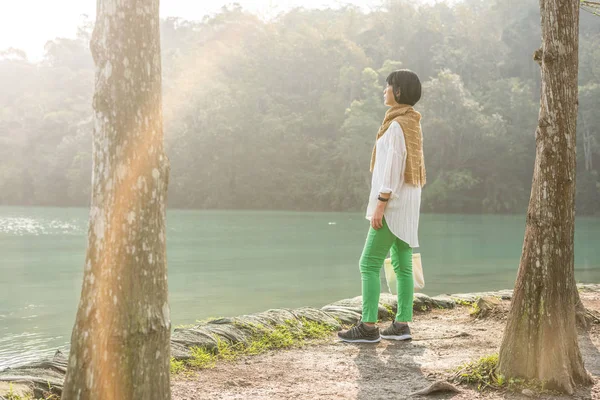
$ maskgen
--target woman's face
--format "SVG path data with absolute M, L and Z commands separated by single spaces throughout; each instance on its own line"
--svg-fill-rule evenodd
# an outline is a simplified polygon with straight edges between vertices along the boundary
M 397 104 L 393 92 L 393 87 L 389 84 L 385 87 L 384 92 L 384 104 L 387 106 L 393 106 Z

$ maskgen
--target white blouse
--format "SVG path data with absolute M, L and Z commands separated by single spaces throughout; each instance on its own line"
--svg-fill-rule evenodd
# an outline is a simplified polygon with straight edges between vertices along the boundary
M 419 247 L 418 238 L 418 230 L 421 195 L 421 187 L 403 183 L 407 154 L 404 133 L 398 122 L 394 121 L 376 143 L 376 159 L 373 171 L 371 189 L 366 216 L 367 220 L 371 220 L 377 205 L 379 193 L 392 193 L 384 212 L 384 216 L 389 228 L 393 234 L 413 248 Z

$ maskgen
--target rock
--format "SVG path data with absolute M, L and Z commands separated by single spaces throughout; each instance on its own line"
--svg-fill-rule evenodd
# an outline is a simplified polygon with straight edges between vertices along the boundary
M 304 319 L 315 322 L 326 324 L 339 331 L 342 328 L 335 316 L 328 312 L 325 312 L 322 308 L 321 310 L 308 307 L 303 308 L 294 309 L 290 312 L 298 319 Z
M 392 318 L 390 311 L 395 314 L 397 307 L 397 301 L 396 296 L 386 293 L 382 293 L 380 296 L 380 303 L 378 309 L 378 319 L 385 321 Z M 340 308 L 356 311 L 362 314 L 362 296 L 357 296 L 353 298 L 341 300 L 323 307 L 322 310 L 329 310 L 333 307 L 338 309 Z M 359 318 L 354 322 L 357 322 L 360 317 Z
M 450 297 L 446 295 L 442 295 L 433 297 L 430 297 L 422 293 L 415 293 L 413 299 L 413 309 L 416 311 L 424 311 L 434 309 L 452 309 L 456 306 L 456 302 Z
M 486 297 L 488 296 L 479 298 L 475 304 L 475 312 L 472 314 L 478 318 L 484 318 L 492 313 L 494 309 L 495 309 L 499 306 L 502 301 L 495 297 Z
M 479 298 L 486 297 L 495 297 L 499 298 L 503 300 L 511 300 L 513 295 L 513 290 L 502 290 L 494 292 L 483 292 L 469 293 L 453 294 L 448 296 L 458 303 L 472 303 L 476 302 Z
M 329 305 L 331 306 L 324 306 L 321 310 L 334 317 L 339 319 L 343 324 L 350 325 L 354 324 L 360 320 L 362 311 L 360 308 L 351 308 Z
M 413 309 L 416 311 L 424 311 L 432 309 L 434 304 L 430 297 L 424 294 L 420 293 L 415 293 L 413 299 Z
M 322 323 L 329 326 L 334 330 L 340 330 L 342 326 L 336 317 L 342 321 L 347 320 L 355 322 L 360 318 L 360 314 L 342 307 L 332 308 L 327 311 L 306 307 L 295 309 L 273 309 L 260 313 L 240 316 L 232 318 L 223 318 L 201 323 L 191 328 L 176 329 L 172 336 L 173 349 L 172 353 L 173 357 L 179 360 L 190 358 L 192 348 L 197 347 L 204 348 L 213 352 L 218 352 L 218 341 L 225 341 L 232 344 L 241 343 L 248 343 L 258 335 L 273 331 L 279 326 L 287 325 L 290 330 L 301 330 L 300 326 L 287 324 L 290 320 L 300 323 L 304 320 Z
M 330 304 L 327 306 L 333 306 L 344 307 L 349 308 L 362 309 L 362 296 L 357 296 L 352 298 L 340 300 Z
M 394 309 L 398 308 L 397 307 L 397 296 L 390 293 L 381 293 L 380 296 L 380 304 L 386 307 L 390 307 Z
M 432 309 L 435 308 L 435 304 L 431 297 L 428 296 L 422 293 L 415 293 L 413 299 L 413 309 L 416 311 L 427 311 Z
M 171 356 L 177 360 L 186 360 L 191 358 L 191 352 L 189 347 L 184 344 L 172 340 L 171 343 Z
M 210 332 L 201 327 L 196 327 L 188 329 L 175 329 L 172 335 L 171 340 L 172 344 L 175 344 L 175 351 L 172 356 L 179 360 L 190 358 L 191 356 L 190 350 L 194 347 L 202 347 L 211 350 L 215 350 L 217 347 L 217 342 L 216 338 L 212 336 Z
M 478 297 L 474 294 L 452 294 L 454 295 L 450 295 L 451 299 L 457 303 L 460 304 L 471 304 L 477 301 Z
M 448 391 L 458 393 L 461 391 L 453 385 L 447 382 L 443 381 L 438 381 L 423 389 L 410 394 L 409 396 L 426 395 L 434 394 L 435 393 Z
M 600 284 L 577 284 L 577 288 L 581 291 L 586 292 L 600 292 Z
M 436 308 L 447 309 L 452 309 L 456 306 L 456 302 L 449 296 L 445 295 L 440 295 L 431 298 Z
M 67 361 L 66 357 L 58 350 L 52 359 L 31 363 L 15 368 L 8 368 L 0 373 L 0 384 L 9 383 L 14 387 L 26 388 L 33 394 L 33 398 L 45 398 L 53 394 L 59 396 L 62 394 L 64 375 L 66 371 Z M 0 390 L 0 395 L 4 394 Z
M 502 300 L 506 300 L 510 301 L 512 299 L 513 295 L 513 290 L 503 290 L 496 292 L 495 295 L 500 297 Z
M 528 397 L 537 397 L 535 393 L 535 392 L 531 391 L 533 390 L 528 389 L 524 389 L 523 391 L 522 389 L 522 394 Z

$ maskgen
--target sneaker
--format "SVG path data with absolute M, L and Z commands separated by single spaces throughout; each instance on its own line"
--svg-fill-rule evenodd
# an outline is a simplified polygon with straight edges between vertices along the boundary
M 390 326 L 381 332 L 381 338 L 391 340 L 411 340 L 412 338 L 410 329 L 408 325 L 402 324 L 398 324 L 394 321 Z
M 381 338 L 379 332 L 379 327 L 374 327 L 372 328 L 359 321 L 356 325 L 348 330 L 338 332 L 338 336 L 341 340 L 345 342 L 364 343 L 375 343 L 380 342 Z

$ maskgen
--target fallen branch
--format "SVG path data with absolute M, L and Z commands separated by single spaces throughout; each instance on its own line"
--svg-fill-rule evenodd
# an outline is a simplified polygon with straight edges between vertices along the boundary
M 443 337 L 434 337 L 417 339 L 413 339 L 412 342 L 420 341 L 439 340 L 443 340 L 457 338 L 464 337 L 468 337 L 472 336 L 470 334 L 465 332 L 461 332 L 461 333 L 451 336 Z
M 586 314 L 588 318 L 589 319 L 590 319 L 595 323 L 600 323 L 600 317 L 594 312 L 588 309 L 586 309 Z

